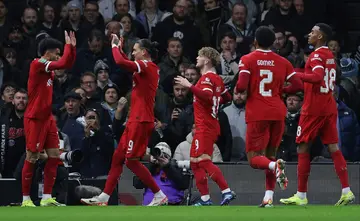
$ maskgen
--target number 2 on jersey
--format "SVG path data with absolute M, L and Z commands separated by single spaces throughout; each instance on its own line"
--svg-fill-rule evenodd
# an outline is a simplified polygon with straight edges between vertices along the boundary
M 334 89 L 334 83 L 336 79 L 336 70 L 333 68 L 329 70 L 327 67 L 325 70 L 324 83 L 325 81 L 325 87 L 320 86 L 320 92 L 325 94 L 329 92 L 329 90 L 333 91 Z
M 267 90 L 265 90 L 265 85 L 271 83 L 273 80 L 273 72 L 272 72 L 269 70 L 260 70 L 260 76 L 263 77 L 264 77 L 260 82 L 259 89 L 259 93 L 264 97 L 271 97 L 272 95 L 272 91 L 271 89 Z
M 213 96 L 213 103 L 212 110 L 212 114 L 211 114 L 213 118 L 217 118 L 218 111 L 220 103 L 220 97 Z

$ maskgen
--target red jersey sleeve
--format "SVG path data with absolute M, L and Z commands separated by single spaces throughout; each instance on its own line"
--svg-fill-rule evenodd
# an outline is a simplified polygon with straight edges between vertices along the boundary
M 137 65 L 134 61 L 130 61 L 122 51 L 119 50 L 122 50 L 117 47 L 113 47 L 112 50 L 113 57 L 115 61 L 115 63 L 123 67 L 128 71 L 132 72 L 136 72 L 139 70 Z
M 207 76 L 202 76 L 199 80 L 196 86 L 191 86 L 190 89 L 195 96 L 202 100 L 212 102 L 212 97 L 214 93 L 213 89 L 215 84 L 214 80 Z
M 309 64 L 312 70 L 312 73 L 304 73 L 300 75 L 300 78 L 304 81 L 310 83 L 316 84 L 321 82 L 325 75 L 325 70 L 323 64 L 323 60 L 320 55 L 319 53 L 314 53 L 313 51 L 313 53 L 309 58 Z
M 236 86 L 236 91 L 239 92 L 243 92 L 247 90 L 250 79 L 250 68 L 245 55 L 240 61 L 239 64 L 239 75 L 238 80 Z
M 76 53 L 74 47 L 71 45 L 66 43 L 63 56 L 57 61 L 49 61 L 43 58 L 38 59 L 38 63 L 35 63 L 36 67 L 40 69 L 37 70 L 43 70 L 37 72 L 42 73 L 46 72 L 49 73 L 55 70 L 68 69 L 70 69 L 73 63 L 73 60 L 75 60 Z

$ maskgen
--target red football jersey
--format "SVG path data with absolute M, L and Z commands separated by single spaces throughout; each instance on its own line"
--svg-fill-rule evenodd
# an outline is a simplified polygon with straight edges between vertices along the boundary
M 53 88 L 54 72 L 47 70 L 51 62 L 45 59 L 41 58 L 33 60 L 30 66 L 29 76 L 28 81 L 28 104 L 24 115 L 26 118 L 39 119 L 45 119 L 49 118 L 52 114 L 52 102 Z
M 242 57 L 239 64 L 240 73 L 246 72 L 250 75 L 249 83 L 247 91 L 248 95 L 246 103 L 245 114 L 246 122 L 266 120 L 284 120 L 287 112 L 286 107 L 282 99 L 282 93 L 284 84 L 289 78 L 295 74 L 295 73 L 291 64 L 288 60 L 271 51 L 259 50 L 259 49 L 251 53 Z
M 310 54 L 305 66 L 305 74 L 312 74 L 315 69 L 319 68 L 324 69 L 324 78 L 319 84 L 315 84 L 304 82 L 304 99 L 301 114 L 306 115 L 322 116 L 326 116 L 332 114 L 337 114 L 337 107 L 336 102 L 333 96 L 334 86 L 335 88 L 336 72 L 336 63 L 333 55 L 331 51 L 326 47 L 320 47 Z
M 158 66 L 154 63 L 150 61 L 142 60 L 135 61 L 138 69 L 133 75 L 133 86 L 131 96 L 131 103 L 130 107 L 131 109 L 129 117 L 129 122 L 154 122 L 154 109 L 156 92 L 158 87 L 159 81 L 159 70 Z
M 203 100 L 199 98 L 194 95 L 193 105 L 194 107 L 194 114 L 195 120 L 196 132 L 203 132 L 210 133 L 216 135 L 220 135 L 220 128 L 219 123 L 217 118 L 218 116 L 218 111 L 222 94 L 226 92 L 224 84 L 222 79 L 216 73 L 208 72 L 203 75 L 200 78 L 195 86 L 195 87 L 199 88 L 204 91 L 209 91 L 213 94 L 211 100 Z

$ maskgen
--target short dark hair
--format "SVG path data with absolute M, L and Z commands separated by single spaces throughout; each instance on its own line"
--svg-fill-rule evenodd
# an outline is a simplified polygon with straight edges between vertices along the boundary
M 150 40 L 146 39 L 141 39 L 136 42 L 137 43 L 138 43 L 141 49 L 145 49 L 148 52 L 152 59 L 156 60 L 158 55 L 158 48 L 157 50 L 158 43 L 156 42 L 151 42 Z
M 261 26 L 256 30 L 255 37 L 255 38 L 259 46 L 259 47 L 264 48 L 270 48 L 273 44 L 276 38 L 275 39 L 275 34 L 273 30 L 266 26 Z
M 27 90 L 26 90 L 23 88 L 17 88 L 15 92 L 16 93 L 20 93 L 28 95 L 26 94 L 28 94 Z
M 236 6 L 240 6 L 245 8 L 245 12 L 247 16 L 248 14 L 248 9 L 246 4 L 245 4 L 241 1 L 240 1 L 236 3 L 232 6 L 231 11 L 232 13 L 233 11 Z
M 17 85 L 15 83 L 11 82 L 6 82 L 8 83 L 5 83 L 2 85 L 0 91 L 2 96 L 4 92 L 7 87 L 11 87 L 15 89 L 16 91 L 17 89 Z
M 234 32 L 230 31 L 228 32 L 227 32 L 222 35 L 220 40 L 222 41 L 225 37 L 227 37 L 236 41 L 236 36 Z
M 99 5 L 97 1 L 91 0 L 89 1 L 87 1 L 85 5 L 86 8 L 86 5 L 91 4 L 91 5 L 95 5 L 97 8 L 98 11 L 99 9 Z
M 83 79 L 85 76 L 89 76 L 94 78 L 95 82 L 97 78 L 95 74 L 91 72 L 84 72 L 81 76 L 80 80 L 81 82 L 82 83 L 83 83 Z
M 195 64 L 190 64 L 187 66 L 185 66 L 185 71 L 189 69 L 196 70 L 197 73 L 200 74 L 200 70 L 197 68 Z
M 181 39 L 177 37 L 172 37 L 168 39 L 167 44 L 168 46 L 170 42 L 177 41 L 181 43 L 182 46 L 182 44 Z
M 62 42 L 59 41 L 59 40 L 49 37 L 51 38 L 45 38 L 42 40 L 40 42 L 38 48 L 39 46 L 39 50 L 38 50 L 41 56 L 43 56 L 48 50 L 61 49 L 63 46 Z
M 97 29 L 93 29 L 90 33 L 88 39 L 89 42 L 92 42 L 94 40 L 98 40 L 96 41 L 102 40 L 103 42 L 104 38 L 104 33 Z
M 328 42 L 331 38 L 332 40 L 333 34 L 332 28 L 327 24 L 323 23 L 322 23 L 318 23 L 314 26 L 318 26 L 320 31 L 323 35 L 325 43 L 326 42 Z

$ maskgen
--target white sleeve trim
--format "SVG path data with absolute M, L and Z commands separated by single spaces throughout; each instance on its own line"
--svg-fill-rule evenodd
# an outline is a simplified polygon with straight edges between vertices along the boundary
M 213 90 L 209 88 L 204 88 L 203 91 L 208 91 L 206 90 L 213 92 Z
M 140 74 L 141 70 L 139 63 L 136 61 L 134 61 L 137 66 L 138 70 L 138 74 L 139 72 Z
M 246 70 L 242 70 L 238 73 L 246 73 L 250 74 L 250 71 Z
M 291 73 L 291 74 L 287 76 L 286 80 L 288 80 L 297 73 L 295 72 Z
M 45 70 L 47 72 L 51 72 L 48 70 L 50 63 L 51 65 L 51 61 L 49 61 L 46 63 Z
M 221 95 L 225 94 L 228 90 L 229 89 L 225 89 L 221 94 Z
M 313 71 L 318 68 L 320 68 L 324 69 L 324 67 L 320 65 L 315 66 L 312 70 Z

